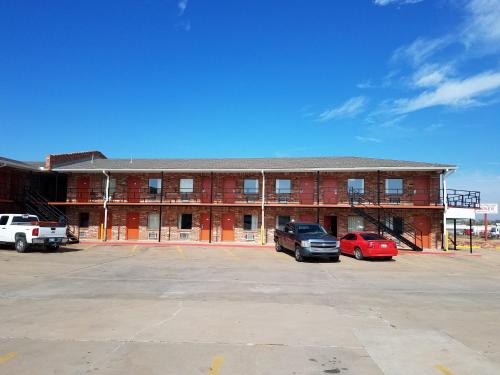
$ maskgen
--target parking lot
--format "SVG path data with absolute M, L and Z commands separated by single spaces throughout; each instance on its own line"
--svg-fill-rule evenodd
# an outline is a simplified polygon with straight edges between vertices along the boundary
M 481 256 L 401 255 L 394 261 L 358 261 L 344 255 L 339 263 L 322 262 L 298 263 L 289 255 L 266 248 L 254 248 L 185 246 L 151 247 L 147 245 L 115 246 L 79 244 L 54 252 L 31 252 L 23 255 L 2 247 L 0 252 L 0 374 L 7 374 L 239 374 L 500 374 L 500 250 L 480 250 Z

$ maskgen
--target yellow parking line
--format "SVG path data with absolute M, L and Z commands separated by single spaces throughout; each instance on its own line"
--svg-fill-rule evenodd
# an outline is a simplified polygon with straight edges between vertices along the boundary
M 0 365 L 5 363 L 16 357 L 19 354 L 16 352 L 10 352 L 2 356 L 0 356 Z
M 176 249 L 178 253 L 183 259 L 187 259 L 186 255 L 184 251 L 180 246 L 176 246 Z
M 232 249 L 224 248 L 224 251 L 233 258 L 239 260 L 240 258 L 232 251 L 230 250 Z
M 219 356 L 215 356 L 212 361 L 208 374 L 209 375 L 218 375 L 224 361 L 223 357 Z
M 434 367 L 444 375 L 453 375 L 453 373 L 450 369 L 443 365 L 437 365 Z

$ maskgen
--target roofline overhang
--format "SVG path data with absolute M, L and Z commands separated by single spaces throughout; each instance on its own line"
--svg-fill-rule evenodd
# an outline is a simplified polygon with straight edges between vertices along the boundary
M 280 168 L 276 169 L 270 168 L 231 169 L 212 169 L 208 168 L 204 169 L 175 169 L 153 168 L 144 169 L 134 168 L 121 169 L 105 168 L 80 169 L 62 168 L 55 168 L 51 170 L 56 172 L 93 173 L 102 173 L 102 171 L 116 173 L 139 172 L 149 173 L 160 172 L 183 173 L 190 172 L 188 173 L 217 172 L 223 173 L 250 172 L 261 173 L 262 171 L 267 172 L 315 172 L 319 171 L 332 172 L 336 172 L 357 171 L 361 172 L 366 171 L 436 171 L 457 170 L 458 166 L 436 166 L 434 167 L 370 167 L 348 168 Z

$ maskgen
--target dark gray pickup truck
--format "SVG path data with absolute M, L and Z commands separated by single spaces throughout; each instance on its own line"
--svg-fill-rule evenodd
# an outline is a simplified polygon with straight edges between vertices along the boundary
M 278 252 L 285 250 L 289 250 L 294 251 L 295 259 L 299 262 L 303 261 L 305 257 L 313 257 L 317 256 L 324 257 L 328 257 L 335 261 L 339 261 L 340 251 L 340 243 L 337 238 L 329 234 L 320 224 L 303 222 L 291 222 L 285 225 L 284 230 L 276 229 L 274 237 L 275 245 Z

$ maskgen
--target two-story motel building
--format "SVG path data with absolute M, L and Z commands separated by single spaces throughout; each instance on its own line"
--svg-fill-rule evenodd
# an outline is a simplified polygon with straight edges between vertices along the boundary
M 255 158 L 211 159 L 108 159 L 102 153 L 95 151 L 71 154 L 49 155 L 43 165 L 29 164 L 32 168 L 27 179 L 33 192 L 34 181 L 38 180 L 37 196 L 28 205 L 33 211 L 47 203 L 51 211 L 64 213 L 73 234 L 81 240 L 134 241 L 138 240 L 159 242 L 178 241 L 269 243 L 273 241 L 274 229 L 292 220 L 320 222 L 328 231 L 339 237 L 350 231 L 381 231 L 397 240 L 401 245 L 416 248 L 438 248 L 442 246 L 443 221 L 447 205 L 470 207 L 479 204 L 479 193 L 444 189 L 447 175 L 458 168 L 453 165 L 353 157 Z M 17 174 L 13 165 L 0 169 L 0 178 L 7 182 L 6 173 Z M 41 178 L 53 187 L 41 189 Z M 40 191 L 51 192 L 44 196 Z

